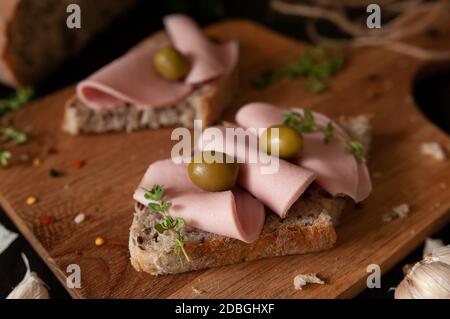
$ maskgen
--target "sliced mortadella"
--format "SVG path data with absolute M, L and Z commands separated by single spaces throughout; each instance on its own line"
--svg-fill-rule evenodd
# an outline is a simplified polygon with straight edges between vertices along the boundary
M 357 202 L 364 200 L 370 193 L 372 189 L 371 181 L 366 164 L 358 161 L 352 156 L 346 153 L 346 143 L 349 139 L 347 133 L 338 125 L 322 114 L 318 113 L 313 113 L 317 124 L 324 126 L 332 122 L 336 133 L 328 143 L 324 143 L 322 133 L 304 133 L 304 146 L 303 155 L 292 162 L 317 174 L 316 182 L 320 185 L 333 196 L 346 195 L 352 198 Z M 236 117 L 236 122 L 243 127 L 266 128 L 270 126 L 282 123 L 282 118 L 283 110 L 267 103 L 251 103 L 241 108 Z M 293 111 L 303 112 L 303 109 L 293 109 Z
M 152 63 L 152 57 L 155 52 L 170 43 L 167 41 L 158 42 L 148 41 L 135 48 L 125 55 L 99 70 L 87 79 L 79 83 L 77 87 L 77 94 L 80 100 L 86 105 L 96 110 L 114 108 L 124 103 L 130 103 L 135 105 L 139 108 L 168 106 L 173 104 L 187 96 L 193 89 L 189 86 L 182 82 L 167 81 L 159 76 L 154 69 Z
M 186 16 L 180 15 L 172 15 L 165 18 L 165 22 L 168 34 L 173 43 L 167 38 L 162 37 L 149 39 L 79 83 L 77 87 L 77 96 L 85 105 L 95 110 L 112 109 L 127 103 L 135 105 L 138 109 L 165 107 L 173 105 L 182 100 L 192 92 L 197 85 L 224 78 L 234 69 L 238 59 L 238 46 L 236 42 L 232 41 L 222 44 L 214 44 L 207 38 L 193 20 Z M 160 49 L 169 45 L 173 45 L 180 51 L 188 55 L 191 61 L 191 70 L 184 81 L 169 81 L 161 77 L 155 70 L 153 66 L 153 56 Z
M 156 184 L 163 185 L 165 190 L 164 199 L 170 201 L 172 205 L 169 212 L 171 216 L 183 218 L 188 225 L 205 231 L 241 240 L 248 243 L 254 242 L 259 236 L 264 224 L 265 216 L 264 206 L 241 188 L 237 187 L 231 191 L 217 192 L 206 192 L 200 189 L 190 181 L 185 164 L 174 164 L 170 158 L 151 164 L 134 194 L 134 199 L 141 204 L 148 205 L 149 201 L 144 196 L 144 189 L 150 189 Z
M 181 52 L 190 58 L 192 63 L 192 67 L 186 79 L 186 83 L 196 84 L 220 77 L 230 71 L 237 62 L 238 50 L 238 44 L 234 41 L 222 44 L 216 44 L 206 37 L 200 28 L 193 20 L 186 16 L 177 14 L 173 14 L 164 18 L 164 23 L 167 31 L 174 46 Z
M 205 130 L 202 135 L 199 145 L 199 149 L 203 151 L 215 151 L 226 153 L 237 160 L 240 165 L 240 170 L 238 178 L 238 183 L 270 209 L 282 218 L 285 218 L 290 207 L 295 203 L 308 187 L 315 180 L 315 173 L 283 160 L 258 151 L 257 145 L 254 143 L 257 139 L 256 132 L 246 132 L 241 127 L 242 136 L 245 132 L 248 139 L 238 139 L 227 136 L 225 127 L 213 127 Z M 253 143 L 248 142 L 253 138 Z M 237 128 L 227 128 L 235 130 Z

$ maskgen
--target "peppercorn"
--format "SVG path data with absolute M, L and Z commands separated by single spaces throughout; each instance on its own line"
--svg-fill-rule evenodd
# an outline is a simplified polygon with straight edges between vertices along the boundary
M 53 169 L 50 169 L 48 173 L 50 177 L 55 178 L 59 177 L 61 176 L 61 172 L 57 170 Z

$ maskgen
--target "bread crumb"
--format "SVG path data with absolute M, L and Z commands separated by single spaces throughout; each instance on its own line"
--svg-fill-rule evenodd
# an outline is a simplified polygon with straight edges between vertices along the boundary
M 308 284 L 321 284 L 321 285 L 325 284 L 325 282 L 319 278 L 318 278 L 316 274 L 298 274 L 294 279 L 294 288 L 297 290 L 302 290 L 303 286 L 307 285 Z
M 200 295 L 205 293 L 206 291 L 204 290 L 193 286 L 192 289 L 195 294 Z
M 414 99 L 411 95 L 407 95 L 405 98 L 405 103 L 409 104 L 410 105 L 414 104 Z M 414 119 L 417 119 L 417 117 L 414 117 Z
M 383 221 L 387 223 L 392 221 L 393 219 L 398 218 L 403 219 L 409 216 L 410 208 L 408 204 L 404 203 L 400 205 L 399 206 L 393 207 L 391 211 L 383 215 Z
M 422 154 L 430 156 L 436 159 L 436 160 L 443 161 L 446 159 L 446 155 L 443 148 L 439 143 L 435 142 L 426 142 L 421 144 L 421 152 Z
M 79 213 L 79 215 L 78 213 L 74 219 L 74 221 L 76 224 L 80 224 L 84 221 L 86 217 L 84 213 Z
M 382 173 L 377 171 L 378 172 L 374 172 L 372 175 L 373 178 L 377 179 L 381 177 L 382 177 Z

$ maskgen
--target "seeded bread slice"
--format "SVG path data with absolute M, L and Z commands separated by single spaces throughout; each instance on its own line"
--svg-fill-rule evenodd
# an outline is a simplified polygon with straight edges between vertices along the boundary
M 207 126 L 216 122 L 219 118 L 225 107 L 230 103 L 238 88 L 238 72 L 236 67 L 225 77 L 205 84 L 196 89 L 188 96 L 183 100 L 169 107 L 153 108 L 142 110 L 131 104 L 124 104 L 122 107 L 111 110 L 96 111 L 91 109 L 86 106 L 74 95 L 66 104 L 63 125 L 63 130 L 74 135 L 96 133 L 102 133 L 118 131 L 125 131 L 129 132 L 141 129 L 174 126 L 192 127 L 195 119 L 203 120 L 203 125 Z M 164 32 L 160 32 L 143 41 L 162 41 L 166 40 L 167 36 Z
M 159 234 L 153 226 L 160 221 L 159 216 L 151 212 L 143 205 L 136 202 L 134 218 L 130 231 L 129 244 L 132 265 L 138 271 L 142 271 L 155 275 L 171 274 L 233 264 L 263 258 L 306 253 L 320 251 L 332 248 L 336 241 L 336 234 L 335 227 L 348 199 L 342 198 L 332 198 L 314 183 L 301 198 L 292 206 L 284 220 L 271 212 L 267 211 L 267 216 L 263 230 L 258 240 L 250 245 L 241 241 L 192 228 L 187 226 L 184 231 L 186 251 L 193 260 L 181 263 L 179 257 L 175 252 L 175 239 L 170 233 Z M 341 119 L 340 123 L 349 133 L 354 138 L 358 138 L 368 150 L 370 139 L 370 123 L 367 116 L 360 116 L 352 118 Z

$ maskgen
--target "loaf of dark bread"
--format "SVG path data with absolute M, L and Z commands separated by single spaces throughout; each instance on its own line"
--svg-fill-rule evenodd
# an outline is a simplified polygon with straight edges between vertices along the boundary
M 119 16 L 126 13 L 138 0 L 122 0 L 118 1 L 102 0 L 0 0 L 0 82 L 6 85 L 15 87 L 38 84 L 58 68 L 61 64 L 77 54 L 96 35 L 105 29 Z M 81 29 L 68 29 L 66 22 L 69 15 L 66 10 L 69 4 L 78 4 L 81 9 Z

